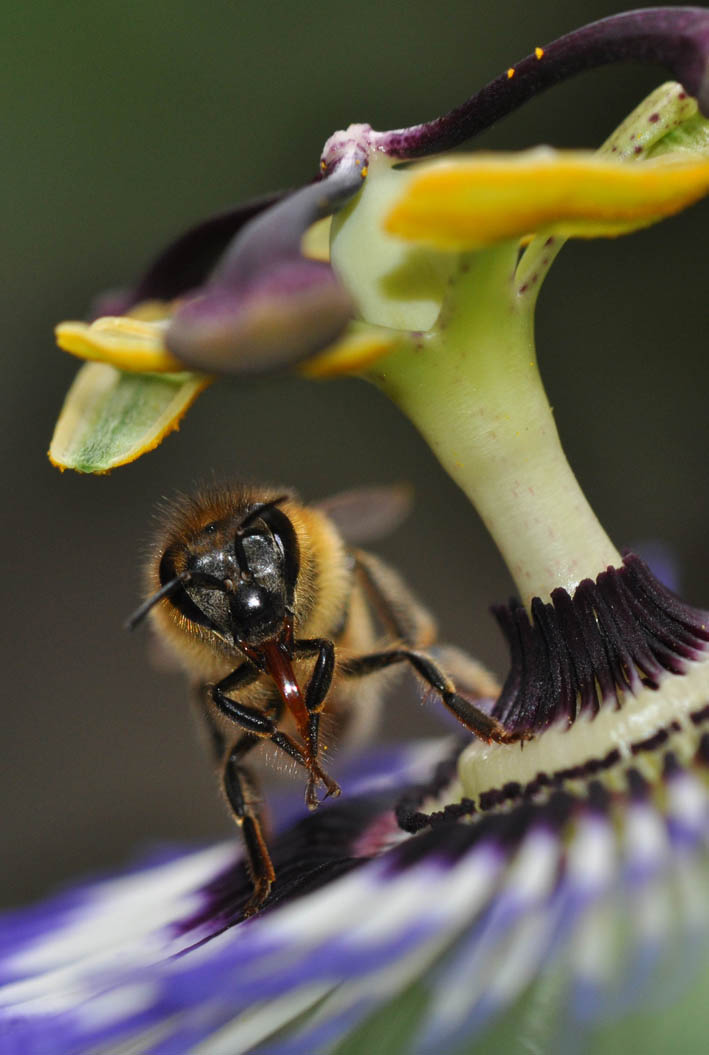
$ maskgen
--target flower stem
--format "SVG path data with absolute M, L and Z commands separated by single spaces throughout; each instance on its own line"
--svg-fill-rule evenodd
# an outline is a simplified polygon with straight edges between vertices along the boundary
M 585 498 L 564 454 L 537 366 L 533 338 L 533 314 L 513 291 L 517 244 L 507 244 L 463 257 L 436 326 L 420 338 L 416 353 L 396 353 L 378 363 L 370 378 L 399 404 L 424 435 L 441 462 L 476 507 L 501 552 L 525 604 L 535 596 L 545 599 L 559 586 L 572 593 L 580 581 L 622 561 Z

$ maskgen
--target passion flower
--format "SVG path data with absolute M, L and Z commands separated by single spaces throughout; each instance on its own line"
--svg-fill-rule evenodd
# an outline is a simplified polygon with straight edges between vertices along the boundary
M 242 919 L 251 888 L 240 853 L 230 846 L 187 852 L 68 895 L 6 921 L 1 965 L 0 1034 L 8 1052 L 297 1053 L 415 1052 L 623 1050 L 632 1043 L 647 1052 L 704 1051 L 708 1021 L 703 990 L 709 958 L 708 801 L 709 727 L 709 615 L 675 598 L 638 557 L 620 552 L 601 527 L 566 461 L 536 365 L 532 318 L 539 287 L 565 238 L 622 235 L 687 206 L 709 188 L 709 11 L 697 8 L 658 8 L 612 17 L 538 48 L 461 106 L 433 122 L 382 134 L 360 124 L 327 140 L 317 180 L 300 191 L 225 214 L 186 235 L 161 255 L 136 285 L 93 322 L 60 325 L 59 344 L 89 360 L 66 402 L 51 449 L 53 461 L 84 471 L 105 471 L 150 447 L 214 373 L 244 373 L 293 365 L 312 377 L 357 371 L 391 395 L 412 419 L 482 516 L 507 562 L 521 598 L 495 610 L 510 649 L 510 671 L 500 690 L 476 704 L 528 738 L 512 746 L 451 739 L 370 758 L 366 774 L 342 774 L 343 798 L 304 820 L 283 824 L 271 848 L 278 878 L 260 914 Z M 677 81 L 657 88 L 594 155 L 539 150 L 510 156 L 472 155 L 400 165 L 451 148 L 555 81 L 597 64 L 634 58 L 667 64 Z M 310 225 L 331 215 L 330 250 L 324 254 Z

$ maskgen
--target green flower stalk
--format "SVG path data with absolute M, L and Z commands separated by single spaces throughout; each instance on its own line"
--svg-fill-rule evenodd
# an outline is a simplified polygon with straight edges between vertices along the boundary
M 532 314 L 516 294 L 514 279 L 517 245 L 509 244 L 462 257 L 436 327 L 420 337 L 418 356 L 402 350 L 379 361 L 369 376 L 413 419 L 446 469 L 470 499 L 495 540 L 525 602 L 536 596 L 546 597 L 559 585 L 572 592 L 580 580 L 597 570 L 622 561 L 596 519 L 565 458 L 536 364 Z
M 436 163 L 418 172 L 398 171 L 382 158 L 356 201 L 339 214 L 334 225 L 332 261 L 368 318 L 397 329 L 406 315 L 421 332 L 370 367 L 367 374 L 417 425 L 448 472 L 466 493 L 488 527 L 526 604 L 560 586 L 572 592 L 581 580 L 622 561 L 587 502 L 565 458 L 537 366 L 534 338 L 534 310 L 543 279 L 569 233 L 587 237 L 621 232 L 624 221 L 621 187 L 608 185 L 622 174 L 605 166 L 604 158 L 646 162 L 691 121 L 695 123 L 694 154 L 699 158 L 706 120 L 698 119 L 696 103 L 679 86 L 670 84 L 653 92 L 599 150 L 596 161 L 542 150 L 513 158 L 477 159 L 466 172 L 462 162 Z M 520 255 L 518 238 L 503 239 L 505 225 L 513 236 L 536 224 L 545 211 L 545 228 Z M 664 177 L 666 173 L 627 170 L 623 174 Z M 415 248 L 402 247 L 395 234 L 411 238 Z M 401 295 L 406 286 L 420 292 L 415 299 Z M 603 195 L 619 196 L 608 204 Z

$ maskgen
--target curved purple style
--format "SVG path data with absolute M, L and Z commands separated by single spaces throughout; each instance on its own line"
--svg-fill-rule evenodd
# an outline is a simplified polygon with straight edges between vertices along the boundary
M 407 128 L 371 134 L 371 146 L 395 158 L 411 160 L 451 149 L 480 133 L 542 91 L 581 72 L 616 62 L 639 62 L 663 65 L 697 101 L 702 112 L 709 117 L 709 9 L 697 7 L 659 7 L 630 11 L 594 22 L 541 47 L 497 77 L 459 106 L 438 118 Z

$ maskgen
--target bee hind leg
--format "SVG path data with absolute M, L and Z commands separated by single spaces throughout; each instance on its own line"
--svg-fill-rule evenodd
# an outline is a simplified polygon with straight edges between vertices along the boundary
M 479 738 L 487 742 L 510 743 L 525 738 L 521 734 L 507 729 L 497 720 L 457 693 L 454 684 L 430 657 L 424 653 L 404 648 L 395 648 L 347 660 L 340 669 L 343 677 L 363 677 L 399 663 L 408 662 L 422 679 L 437 693 L 448 710 L 468 729 Z

